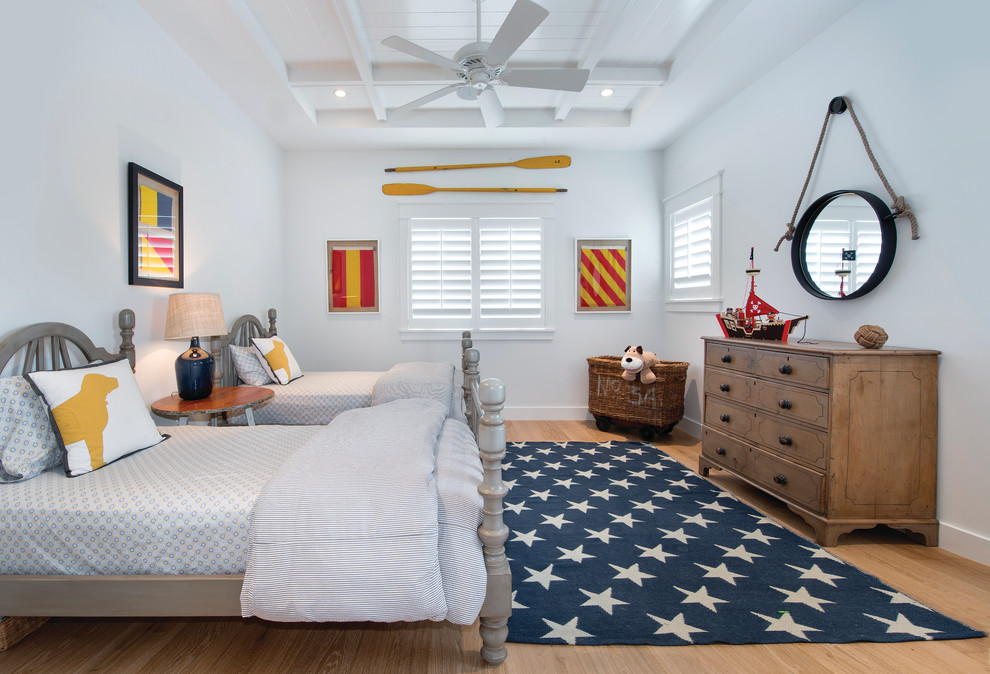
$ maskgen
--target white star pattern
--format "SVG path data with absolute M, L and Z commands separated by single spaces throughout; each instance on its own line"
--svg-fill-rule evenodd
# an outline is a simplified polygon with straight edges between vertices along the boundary
M 972 637 L 980 634 L 913 600 L 790 531 L 677 462 L 649 443 L 516 443 L 502 475 L 512 490 L 504 505 L 504 521 L 511 532 L 505 545 L 514 583 L 508 640 L 548 644 L 648 643 L 662 646 L 701 643 L 757 643 L 895 641 Z
M 541 516 L 544 518 L 544 522 L 541 524 L 546 524 L 554 526 L 558 529 L 562 528 L 564 524 L 568 524 L 572 523 L 571 521 L 564 519 L 564 514 L 562 514 L 555 516 L 544 515 Z
M 705 578 L 718 578 L 724 580 L 732 585 L 736 585 L 735 578 L 746 578 L 747 576 L 729 571 L 724 562 L 716 567 L 712 567 L 696 562 L 696 565 L 706 570 Z
M 777 618 L 771 617 L 754 612 L 753 614 L 767 621 L 769 624 L 766 628 L 767 631 L 776 631 L 785 632 L 803 640 L 808 641 L 809 640 L 804 632 L 820 632 L 821 630 L 796 623 L 793 619 L 790 613 L 785 611 Z
M 790 591 L 771 586 L 775 590 L 785 595 L 784 603 L 800 603 L 808 606 L 820 612 L 825 612 L 821 604 L 832 603 L 830 600 L 814 597 L 803 586 L 796 591 Z
M 534 582 L 539 584 L 545 589 L 549 589 L 550 583 L 555 581 L 562 582 L 566 579 L 553 575 L 553 566 L 552 564 L 541 571 L 538 571 L 525 567 L 525 570 L 531 574 L 529 578 L 527 578 L 522 582 Z
M 716 603 L 728 603 L 727 600 L 723 600 L 709 595 L 706 585 L 693 592 L 674 586 L 678 590 L 686 595 L 681 603 L 696 603 L 704 606 L 714 613 L 717 613 Z
M 613 607 L 616 605 L 628 605 L 628 602 L 622 601 L 612 597 L 612 588 L 610 587 L 600 593 L 593 593 L 583 589 L 579 590 L 589 598 L 580 606 L 596 606 L 603 609 L 608 615 L 613 615 Z
M 632 581 L 638 586 L 642 586 L 642 580 L 650 578 L 655 578 L 656 576 L 640 571 L 638 563 L 634 563 L 630 567 L 626 568 L 613 564 L 608 564 L 615 570 L 619 572 L 613 579 L 626 579 Z
M 902 614 L 898 613 L 896 619 L 892 621 L 884 618 L 863 613 L 868 617 L 888 625 L 887 633 L 899 633 L 912 635 L 927 640 L 932 640 L 931 634 L 939 634 L 940 630 L 931 629 L 920 626 L 914 624 Z
M 808 570 L 803 568 L 788 564 L 787 566 L 793 569 L 801 572 L 800 579 L 811 579 L 820 581 L 829 585 L 835 587 L 833 580 L 842 580 L 843 576 L 836 575 L 827 573 L 819 568 L 817 564 L 813 565 Z
M 595 636 L 577 628 L 578 618 L 576 617 L 567 623 L 562 625 L 546 619 L 542 620 L 551 627 L 551 631 L 542 636 L 543 639 L 561 639 L 570 645 L 575 645 L 578 638 Z
M 651 614 L 646 614 L 653 620 L 660 623 L 661 627 L 656 630 L 655 634 L 673 634 L 679 638 L 690 643 L 694 643 L 691 634 L 694 633 L 705 633 L 706 630 L 688 625 L 685 620 L 682 612 L 669 621 L 655 616 Z
M 580 563 L 585 559 L 591 559 L 595 556 L 583 553 L 583 545 L 579 545 L 570 551 L 562 547 L 556 548 L 563 553 L 558 559 L 572 561 Z

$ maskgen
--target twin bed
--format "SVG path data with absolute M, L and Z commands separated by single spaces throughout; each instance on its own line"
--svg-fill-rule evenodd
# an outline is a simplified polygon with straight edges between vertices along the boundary
M 79 477 L 67 477 L 59 467 L 27 480 L 0 483 L 0 616 L 257 616 L 268 620 L 330 622 L 444 620 L 467 625 L 479 618 L 483 659 L 492 664 L 504 660 L 512 584 L 503 545 L 508 533 L 502 519 L 501 461 L 506 449 L 501 413 L 505 388 L 495 379 L 480 380 L 478 352 L 465 332 L 457 378 L 425 386 L 401 378 L 421 375 L 416 368 L 388 376 L 392 386 L 375 391 L 378 400 L 332 405 L 331 423 L 283 425 L 161 427 L 171 438 Z M 68 369 L 81 357 L 88 362 L 126 356 L 134 367 L 133 311 L 120 312 L 121 346 L 117 354 L 98 348 L 79 330 L 61 323 L 35 324 L 13 334 L 0 345 L 0 372 L 9 371 L 9 360 L 23 372 Z M 223 345 L 248 343 L 250 337 L 274 335 L 274 309 L 267 331 L 253 316 L 239 318 Z M 233 384 L 230 358 L 224 358 L 224 384 Z M 284 394 L 296 382 L 322 379 L 309 374 L 286 386 L 271 386 Z M 450 393 L 459 386 L 463 392 L 464 412 Z M 282 414 L 293 406 L 288 395 L 273 414 Z M 376 372 L 372 383 L 381 385 L 384 375 Z M 261 423 L 263 406 L 254 413 Z

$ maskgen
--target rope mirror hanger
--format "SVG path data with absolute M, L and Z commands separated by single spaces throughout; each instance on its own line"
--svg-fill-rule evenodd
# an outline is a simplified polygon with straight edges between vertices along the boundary
M 893 201 L 891 218 L 907 217 L 911 224 L 912 240 L 919 239 L 917 220 L 902 196 L 897 195 L 886 178 L 873 153 L 861 124 L 856 115 L 851 102 L 846 96 L 839 96 L 831 100 L 812 159 L 811 164 L 791 219 L 787 224 L 787 231 L 778 241 L 774 249 L 776 253 L 784 240 L 792 240 L 796 230 L 794 225 L 813 173 L 814 167 L 823 144 L 829 120 L 833 114 L 841 114 L 848 109 L 862 141 L 867 154 L 875 170 Z

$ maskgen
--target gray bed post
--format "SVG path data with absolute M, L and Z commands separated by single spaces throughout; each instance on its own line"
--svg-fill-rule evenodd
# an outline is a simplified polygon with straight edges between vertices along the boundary
M 470 332 L 465 330 L 462 334 L 462 370 L 464 375 L 462 387 L 464 392 L 465 406 L 465 414 L 467 418 L 468 424 L 476 437 L 478 433 L 478 422 L 475 402 L 473 398 L 473 390 L 480 382 L 479 366 L 480 354 L 473 346 Z
M 134 332 L 135 322 L 135 315 L 132 309 L 124 309 L 119 312 L 118 319 L 118 325 L 120 330 L 121 340 L 120 353 L 126 356 L 129 362 L 133 371 L 136 366 L 135 346 L 132 340 Z
M 506 433 L 501 413 L 505 400 L 505 388 L 501 381 L 487 378 L 479 384 L 478 393 L 482 411 L 477 437 L 484 470 L 483 482 L 478 489 L 484 500 L 482 524 L 479 528 L 479 537 L 482 542 L 488 580 L 486 597 L 480 613 L 480 633 L 483 643 L 481 654 L 484 661 L 491 664 L 500 664 L 507 655 L 505 644 L 508 633 L 507 621 L 511 613 L 512 593 L 511 574 L 504 547 L 509 531 L 503 520 L 503 499 L 508 491 L 502 480 L 501 463 L 506 454 Z M 470 349 L 465 355 L 478 355 L 476 350 Z M 477 360 L 473 363 L 476 372 Z
M 269 321 L 269 336 L 273 336 L 277 335 L 276 321 L 277 313 L 275 308 L 270 308 L 267 313 Z

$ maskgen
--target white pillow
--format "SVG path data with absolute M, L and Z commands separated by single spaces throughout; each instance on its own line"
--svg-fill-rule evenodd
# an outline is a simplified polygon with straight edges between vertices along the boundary
M 24 377 L 20 376 L 0 377 L 0 482 L 11 482 L 29 479 L 62 463 L 62 455 L 49 418 L 48 411 L 41 399 Z
M 66 475 L 76 476 L 91 472 L 129 454 L 156 445 L 167 437 L 159 433 L 145 404 L 127 358 L 106 363 L 65 370 L 30 373 L 26 377 L 48 406 L 58 442 L 63 453 Z
M 282 340 L 277 337 L 271 338 L 252 338 L 252 342 L 262 357 L 260 361 L 273 381 L 284 385 L 302 376 L 302 372 L 288 347 Z
M 229 353 L 240 381 L 249 386 L 262 386 L 273 381 L 261 363 L 260 355 L 256 347 L 242 347 L 234 345 L 228 345 Z

